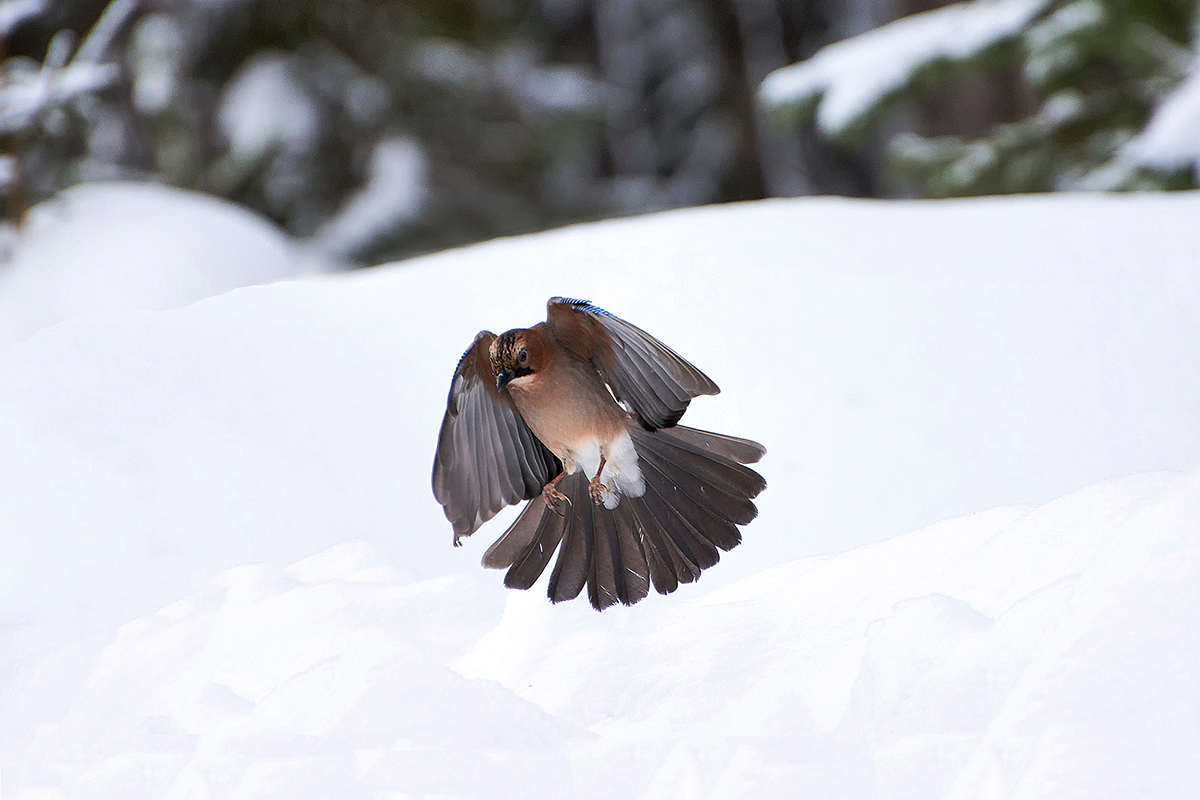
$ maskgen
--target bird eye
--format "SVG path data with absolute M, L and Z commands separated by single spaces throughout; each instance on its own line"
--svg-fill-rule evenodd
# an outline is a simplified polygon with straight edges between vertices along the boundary
M 526 363 L 528 356 L 527 351 L 523 348 L 518 351 L 517 359 L 518 357 L 518 362 L 522 364 Z

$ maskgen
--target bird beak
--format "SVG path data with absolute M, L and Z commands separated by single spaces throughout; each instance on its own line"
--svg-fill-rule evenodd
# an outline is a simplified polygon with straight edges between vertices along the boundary
M 515 377 L 511 371 L 501 370 L 496 375 L 497 390 L 503 390 L 508 383 Z

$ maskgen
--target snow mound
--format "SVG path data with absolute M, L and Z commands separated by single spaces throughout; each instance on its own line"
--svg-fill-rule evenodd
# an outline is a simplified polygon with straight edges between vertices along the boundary
M 22 340 L 43 327 L 88 314 L 174 308 L 242 286 L 276 281 L 314 270 L 316 263 L 270 223 L 238 206 L 212 197 L 149 183 L 101 183 L 79 185 L 32 209 L 5 262 L 0 260 L 0 342 Z
M 57 712 L 47 716 L 37 690 L 63 689 L 45 669 L 26 676 L 26 690 L 9 700 L 8 718 L 41 718 L 5 778 L 22 798 L 45 786 L 91 797 L 287 796 L 297 798 L 408 796 L 649 797 L 794 797 L 798 785 L 816 797 L 1194 797 L 1200 789 L 1200 733 L 1193 714 L 1200 700 L 1200 629 L 1194 615 L 1200 596 L 1200 475 L 1146 474 L 1098 485 L 1034 509 L 1004 508 L 948 522 L 848 553 L 787 563 L 674 607 L 649 603 L 626 615 L 570 614 L 529 594 L 513 593 L 504 604 L 476 576 L 408 580 L 362 542 L 340 545 L 283 569 L 253 564 L 228 571 L 203 590 L 124 626 L 95 653 L 80 659 L 80 674 Z

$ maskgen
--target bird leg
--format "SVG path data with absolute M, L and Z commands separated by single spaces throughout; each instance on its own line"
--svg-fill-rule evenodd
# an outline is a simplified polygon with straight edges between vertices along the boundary
M 604 495 L 608 490 L 600 480 L 606 462 L 605 458 L 601 456 L 598 469 L 596 475 L 589 481 L 589 494 L 593 502 L 597 505 L 603 504 Z
M 544 486 L 542 490 L 542 497 L 547 506 L 553 510 L 561 516 L 565 516 L 565 512 L 563 508 L 563 502 L 570 506 L 570 500 L 567 496 L 556 489 L 556 484 L 567 474 L 564 470 Z

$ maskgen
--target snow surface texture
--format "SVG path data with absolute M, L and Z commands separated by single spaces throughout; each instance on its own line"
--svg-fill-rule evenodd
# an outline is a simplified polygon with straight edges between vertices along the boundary
M 985 49 L 1020 34 L 1028 23 L 1047 6 L 1046 0 L 975 0 L 905 17 L 862 34 L 828 46 L 804 62 L 776 70 L 763 81 L 759 95 L 768 106 L 775 108 L 821 100 L 816 117 L 818 128 L 834 138 L 861 127 L 866 117 L 884 100 L 904 89 L 918 72 L 934 62 L 967 60 Z
M 800 199 L 691 210 L 510 239 L 358 273 L 245 288 L 183 308 L 75 318 L 0 349 L 0 797 L 401 797 L 1195 797 L 1200 789 L 1200 471 L 1200 300 L 1196 195 L 1051 197 L 912 204 Z M 693 403 L 689 423 L 763 441 L 768 487 L 742 544 L 692 586 L 598 615 L 580 601 L 551 607 L 540 588 L 510 593 L 477 560 L 508 520 L 497 518 L 460 549 L 428 488 L 432 452 L 451 371 L 476 330 L 533 323 L 551 294 L 586 297 L 652 331 L 707 371 L 726 391 Z

